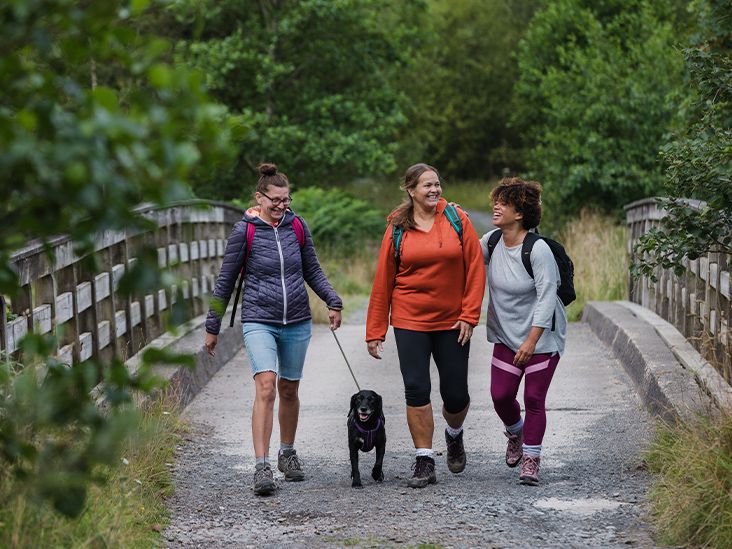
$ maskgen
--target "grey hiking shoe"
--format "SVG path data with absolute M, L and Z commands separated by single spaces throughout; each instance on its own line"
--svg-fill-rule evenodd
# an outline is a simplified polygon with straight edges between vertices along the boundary
M 305 476 L 302 468 L 302 464 L 297 455 L 296 450 L 292 449 L 282 451 L 278 453 L 278 470 L 283 473 L 286 481 L 300 481 L 304 480 Z
M 504 435 L 508 438 L 505 460 L 507 465 L 512 468 L 517 466 L 520 462 L 523 454 L 523 445 L 522 430 L 517 434 L 512 434 L 508 431 L 504 431 Z
M 273 473 L 269 463 L 260 464 L 262 463 L 256 465 L 255 469 L 253 489 L 254 493 L 261 496 L 272 494 L 276 489 L 276 485 L 273 477 Z
M 466 459 L 463 442 L 463 435 L 464 431 L 462 431 L 454 438 L 449 435 L 446 429 L 445 434 L 445 438 L 447 446 L 447 461 L 448 469 L 453 473 L 460 473 L 465 469 Z
M 425 456 L 417 456 L 414 464 L 412 468 L 414 472 L 412 477 L 407 482 L 408 486 L 414 488 L 423 488 L 429 484 L 433 484 L 437 482 L 435 471 L 435 463 L 433 458 Z
M 540 457 L 536 457 L 524 455 L 522 461 L 519 480 L 520 484 L 529 485 L 536 485 L 540 482 L 538 476 L 540 465 Z

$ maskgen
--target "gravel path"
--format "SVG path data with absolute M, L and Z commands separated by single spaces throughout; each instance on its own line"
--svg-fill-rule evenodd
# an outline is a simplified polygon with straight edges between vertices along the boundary
M 445 465 L 444 419 L 436 417 L 437 484 L 418 491 L 406 487 L 414 452 L 405 421 L 402 383 L 391 333 L 386 343 L 385 360 L 377 362 L 366 354 L 362 326 L 344 326 L 337 334 L 363 387 L 375 389 L 384 396 L 388 443 L 382 485 L 372 481 L 369 474 L 374 455 L 360 454 L 364 490 L 351 489 L 345 426 L 349 397 L 356 389 L 331 334 L 323 326 L 315 329 L 301 389 L 301 415 L 297 445 L 308 477 L 303 483 L 281 483 L 276 495 L 263 499 L 250 492 L 253 464 L 249 418 L 254 389 L 244 352 L 223 368 L 184 412 L 192 427 L 179 451 L 175 473 L 176 493 L 170 502 L 172 525 L 162 534 L 170 547 L 383 547 L 426 544 L 447 547 L 653 547 L 648 528 L 643 521 L 645 495 L 649 480 L 639 456 L 651 433 L 652 421 L 642 408 L 625 373 L 585 324 L 570 326 L 568 347 L 548 396 L 548 425 L 539 487 L 518 486 L 518 472 L 503 465 L 505 440 L 491 404 L 488 386 L 490 346 L 479 328 L 473 340 L 470 381 L 472 405 L 464 428 L 468 463 L 465 473 L 453 476 Z M 440 403 L 436 389 L 437 374 L 433 367 L 433 403 Z M 275 455 L 280 435 L 275 424 L 272 451 Z

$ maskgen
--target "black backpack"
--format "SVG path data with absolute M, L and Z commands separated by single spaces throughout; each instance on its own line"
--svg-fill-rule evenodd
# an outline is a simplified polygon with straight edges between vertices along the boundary
M 576 298 L 573 280 L 574 274 L 574 266 L 572 261 L 561 244 L 553 239 L 532 232 L 528 232 L 523 242 L 521 256 L 522 262 L 527 272 L 533 280 L 534 277 L 530 259 L 531 252 L 536 241 L 540 239 L 545 241 L 551 250 L 553 254 L 559 270 L 561 283 L 557 290 L 557 294 L 565 307 L 572 303 Z M 489 261 L 494 250 L 502 235 L 502 231 L 500 229 L 493 232 L 489 238 L 488 243 Z

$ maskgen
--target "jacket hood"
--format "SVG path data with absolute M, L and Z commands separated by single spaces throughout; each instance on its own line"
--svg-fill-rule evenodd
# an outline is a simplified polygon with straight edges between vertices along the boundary
M 260 211 L 258 205 L 247 209 L 243 217 L 245 221 L 252 223 L 256 225 L 273 226 L 260 217 Z M 291 224 L 295 214 L 291 209 L 287 209 L 280 222 L 277 226 L 279 228 Z

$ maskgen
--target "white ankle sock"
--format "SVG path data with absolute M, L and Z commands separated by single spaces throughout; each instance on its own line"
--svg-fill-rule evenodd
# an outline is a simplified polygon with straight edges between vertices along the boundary
M 280 446 L 279 453 L 281 453 L 285 451 L 286 450 L 293 450 L 294 448 L 294 444 L 291 444 L 283 443 L 281 441 Z
M 461 426 L 458 428 L 453 428 L 449 425 L 446 425 L 446 431 L 448 435 L 454 439 L 456 437 L 463 431 L 463 427 Z
M 542 448 L 542 445 L 531 445 L 523 444 L 523 454 L 533 457 L 540 457 Z
M 513 435 L 516 435 L 521 432 L 521 431 L 523 427 L 523 419 L 521 418 L 520 417 L 519 421 L 514 424 L 510 426 L 505 426 L 506 431 Z
M 416 456 L 418 457 L 423 456 L 433 458 L 433 452 L 432 448 L 417 448 L 416 451 Z

